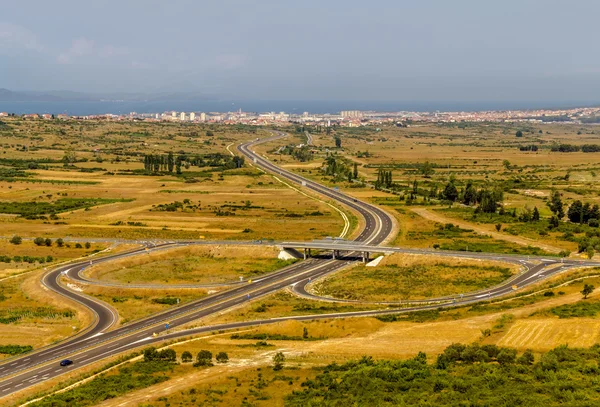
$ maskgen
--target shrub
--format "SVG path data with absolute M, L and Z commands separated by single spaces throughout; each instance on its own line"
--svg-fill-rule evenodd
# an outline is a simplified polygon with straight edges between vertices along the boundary
M 34 242 L 35 245 L 39 246 L 43 246 L 45 243 L 45 239 L 41 237 L 36 237 L 33 242 Z
M 20 245 L 22 242 L 22 238 L 20 236 L 14 235 L 10 240 L 9 242 L 12 244 L 16 245 Z
M 219 363 L 227 363 L 229 360 L 227 353 L 223 352 L 219 352 L 216 356 L 216 361 Z
M 191 362 L 193 357 L 191 353 L 188 351 L 184 351 L 181 356 L 181 359 L 183 363 L 187 363 Z
M 212 354 L 210 351 L 206 350 L 200 350 L 202 351 L 198 352 L 194 366 L 203 366 L 207 367 L 209 366 L 213 366 L 212 359 Z

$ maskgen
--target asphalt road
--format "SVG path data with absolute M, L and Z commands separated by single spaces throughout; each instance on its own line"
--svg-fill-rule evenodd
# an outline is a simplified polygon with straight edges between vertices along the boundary
M 118 316 L 109 305 L 78 292 L 70 290 L 61 283 L 61 274 L 79 274 L 81 270 L 90 265 L 88 260 L 60 267 L 46 274 L 43 279 L 44 285 L 62 295 L 80 303 L 89 308 L 96 314 L 96 323 L 80 335 L 57 344 L 16 358 L 12 358 L 0 364 L 0 398 L 57 376 L 151 341 L 164 339 L 154 338 L 152 334 L 160 334 L 190 322 L 269 294 L 308 278 L 324 275 L 351 264 L 354 260 L 343 260 L 309 259 L 234 288 L 169 310 L 109 331 Z M 393 225 L 391 217 L 377 207 L 364 203 L 278 168 L 249 150 L 255 144 L 282 137 L 282 133 L 274 137 L 241 145 L 240 151 L 266 170 L 273 172 L 278 176 L 300 184 L 330 198 L 355 209 L 365 217 L 365 228 L 356 240 L 367 244 L 380 244 L 390 235 Z M 94 263 L 110 261 L 134 255 L 142 254 L 147 250 L 161 250 L 176 244 L 165 243 L 133 251 L 95 259 Z M 61 368 L 57 362 L 65 358 L 73 359 L 75 364 Z M 171 335 L 185 336 L 189 333 L 172 333 Z M 185 245 L 180 242 L 175 245 Z
M 312 258 L 225 291 L 185 304 L 170 309 L 162 313 L 110 330 L 116 320 L 116 313 L 109 305 L 63 286 L 60 275 L 64 272 L 74 277 L 90 264 L 88 260 L 60 267 L 46 274 L 42 281 L 48 288 L 85 305 L 96 313 L 96 322 L 82 334 L 54 345 L 0 363 L 0 398 L 98 361 L 138 347 L 215 330 L 230 329 L 277 322 L 290 319 L 301 320 L 324 319 L 406 312 L 473 303 L 513 292 L 512 286 L 516 284 L 522 287 L 533 283 L 555 272 L 545 271 L 550 264 L 561 260 L 551 260 L 536 265 L 525 257 L 467 253 L 469 257 L 486 259 L 507 257 L 503 261 L 520 262 L 527 270 L 512 281 L 483 292 L 468 294 L 459 299 L 441 298 L 437 304 L 424 304 L 398 309 L 300 316 L 217 325 L 178 331 L 174 329 L 188 323 L 245 303 L 290 286 L 307 295 L 304 288 L 309 282 L 354 263 L 353 252 L 337 260 Z M 251 151 L 254 145 L 282 137 L 281 133 L 274 137 L 240 145 L 238 149 L 257 165 L 278 176 L 301 185 L 358 211 L 365 218 L 365 227 L 356 241 L 367 244 L 381 244 L 389 237 L 393 229 L 393 220 L 381 209 L 355 199 L 279 168 Z M 159 250 L 180 245 L 193 244 L 198 242 L 167 242 L 124 253 L 93 260 L 95 264 L 135 255 L 142 255 L 147 250 Z M 65 358 L 73 359 L 74 364 L 66 367 L 60 367 L 58 362 Z M 566 262 L 562 268 L 581 266 L 582 262 Z M 427 252 L 406 248 L 406 252 L 429 253 Z M 582 263 L 586 265 L 598 265 L 595 263 Z M 444 252 L 434 251 L 438 255 Z

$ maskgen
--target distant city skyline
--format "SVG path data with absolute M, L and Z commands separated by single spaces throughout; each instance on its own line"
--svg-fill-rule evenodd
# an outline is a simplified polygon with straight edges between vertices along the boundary
M 304 1 L 182 0 L 167 2 L 154 0 L 106 1 L 100 2 L 23 0 L 0 18 L 0 88 L 41 91 L 60 90 L 83 92 L 139 92 L 146 93 L 190 91 L 226 99 L 475 101 L 480 100 L 522 101 L 532 100 L 567 101 L 596 101 L 600 92 L 600 56 L 593 50 L 600 28 L 595 20 L 600 13 L 600 3 L 590 0 L 560 1 L 510 0 L 499 2 L 428 0 L 378 0 L 363 2 L 354 0 Z

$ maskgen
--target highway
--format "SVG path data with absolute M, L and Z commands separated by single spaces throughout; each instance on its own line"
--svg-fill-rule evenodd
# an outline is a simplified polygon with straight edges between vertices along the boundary
M 112 329 L 117 319 L 116 313 L 109 305 L 68 288 L 62 283 L 61 278 L 81 278 L 81 271 L 90 265 L 89 259 L 60 267 L 45 274 L 43 284 L 51 290 L 80 303 L 92 310 L 96 316 L 94 324 L 83 332 L 72 338 L 36 351 L 4 361 L 0 364 L 0 398 L 98 361 L 138 347 L 201 333 L 223 329 L 230 329 L 277 322 L 289 319 L 303 320 L 375 315 L 385 313 L 396 313 L 472 303 L 500 296 L 513 291 L 512 285 L 526 286 L 557 272 L 570 268 L 598 264 L 589 262 L 565 261 L 558 270 L 548 271 L 548 267 L 557 263 L 561 259 L 529 259 L 525 256 L 507 256 L 477 253 L 446 253 L 453 256 L 460 255 L 484 259 L 493 258 L 522 264 L 525 271 L 514 279 L 484 292 L 468 293 L 458 300 L 448 297 L 428 301 L 436 304 L 418 303 L 414 306 L 397 309 L 279 318 L 262 321 L 249 321 L 176 331 L 174 329 L 190 322 L 246 303 L 290 286 L 300 294 L 310 296 L 305 286 L 314 280 L 355 263 L 357 253 L 350 252 L 339 259 L 311 258 L 254 280 L 250 283 L 239 284 L 228 290 L 171 308 L 164 312 Z M 360 201 L 278 167 L 253 152 L 253 146 L 283 137 L 283 132 L 275 136 L 242 144 L 237 149 L 255 164 L 278 177 L 286 179 L 353 209 L 364 217 L 364 228 L 355 241 L 360 245 L 380 245 L 390 238 L 394 227 L 394 220 L 380 208 Z M 155 244 L 148 244 L 140 249 L 95 259 L 94 264 L 142 254 L 147 252 L 194 244 L 199 242 L 166 242 Z M 444 252 L 397 248 L 407 253 L 429 254 L 444 255 Z M 58 363 L 63 358 L 73 359 L 75 364 L 61 368 Z
M 330 273 L 351 264 L 353 260 L 310 259 L 296 264 L 248 283 L 172 309 L 109 331 L 118 318 L 115 311 L 107 304 L 65 287 L 61 282 L 62 274 L 79 275 L 81 270 L 90 265 L 88 260 L 60 267 L 46 274 L 43 279 L 43 284 L 50 289 L 91 309 L 96 316 L 94 325 L 75 337 L 49 347 L 35 351 L 18 358 L 12 358 L 0 364 L 0 397 L 19 391 L 38 383 L 52 378 L 131 348 L 153 339 L 153 334 L 159 334 L 190 322 L 269 294 L 307 279 Z M 393 219 L 380 209 L 319 185 L 275 166 L 250 151 L 248 147 L 282 137 L 283 133 L 273 137 L 240 145 L 239 150 L 261 167 L 291 181 L 301 184 L 323 195 L 355 209 L 365 217 L 365 228 L 355 240 L 369 244 L 380 244 L 392 233 Z M 188 243 L 166 243 L 93 260 L 94 263 L 109 261 Z M 58 361 L 65 358 L 73 359 L 75 364 L 65 367 L 58 366 Z

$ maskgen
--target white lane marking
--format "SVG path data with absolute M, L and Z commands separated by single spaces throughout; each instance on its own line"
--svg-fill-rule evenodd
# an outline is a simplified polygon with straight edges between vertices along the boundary
M 62 369 L 58 369 L 54 371 L 56 372 L 54 373 L 62 371 Z
M 23 383 L 18 383 L 20 384 L 15 385 L 15 387 L 19 387 L 23 385 Z
M 2 392 L 5 392 L 9 390 L 11 388 L 8 387 L 4 389 L 3 388 Z

